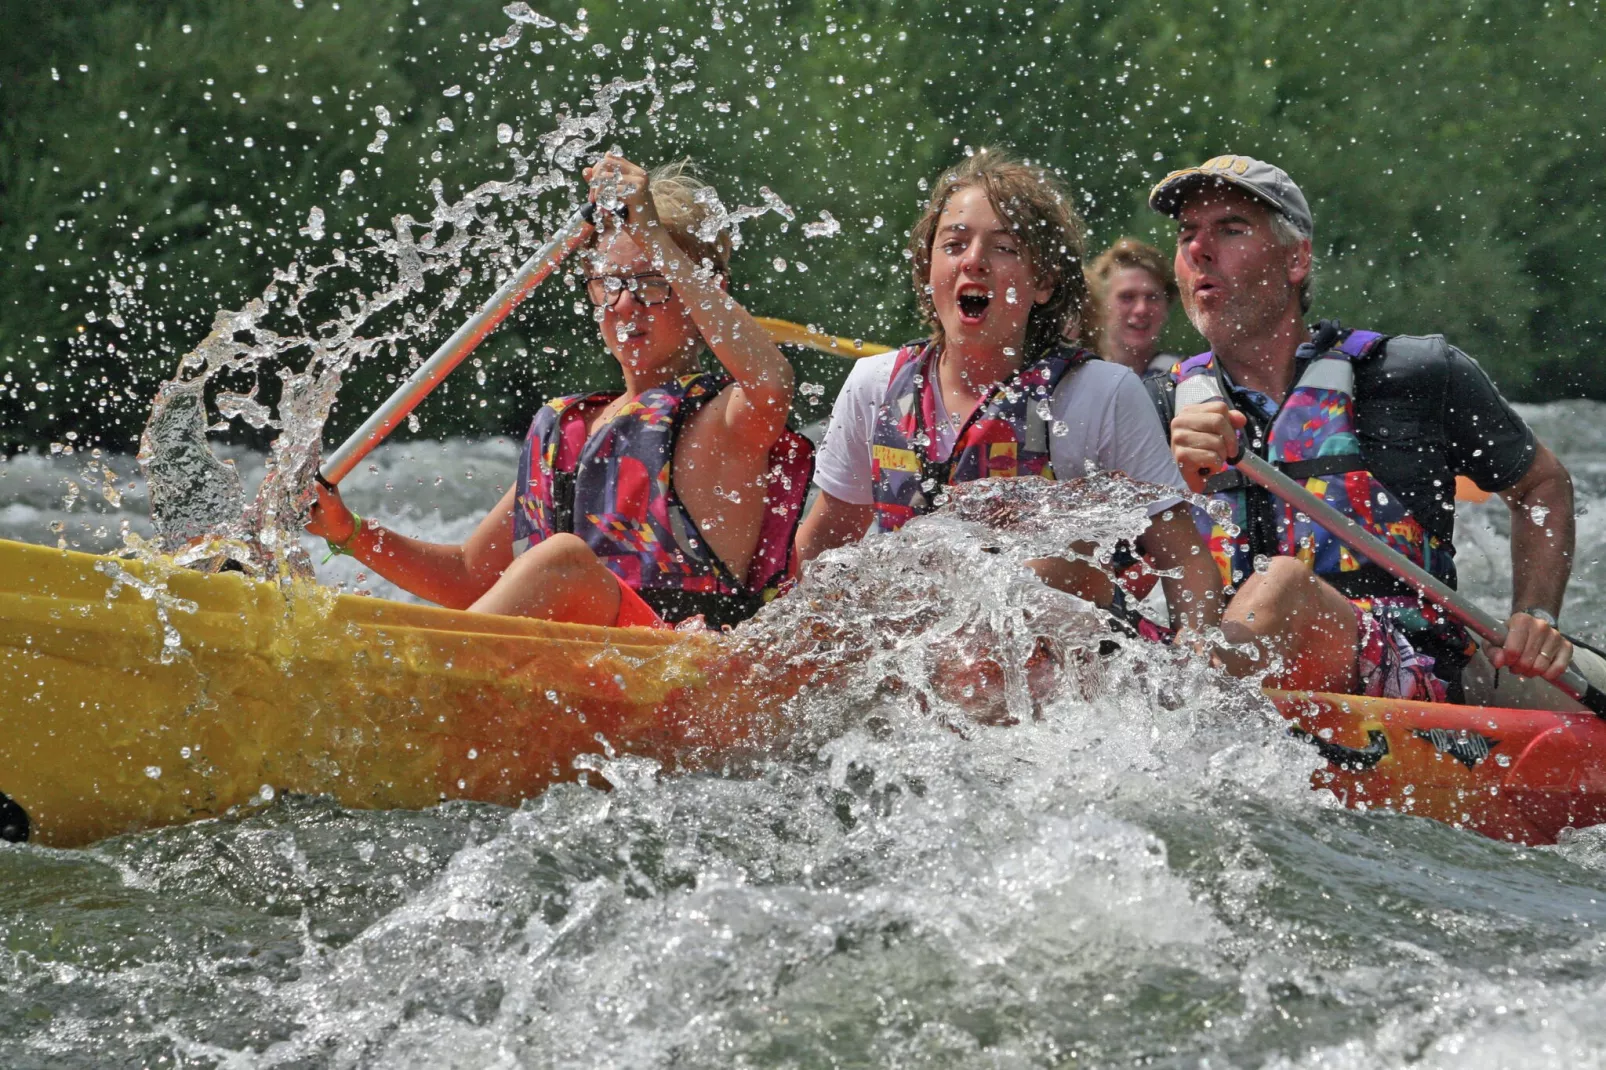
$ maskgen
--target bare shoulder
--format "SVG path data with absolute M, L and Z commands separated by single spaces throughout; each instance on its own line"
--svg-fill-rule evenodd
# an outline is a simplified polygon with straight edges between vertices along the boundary
M 725 463 L 750 458 L 761 464 L 784 429 L 784 421 L 772 431 L 767 429 L 760 433 L 753 433 L 754 423 L 733 426 L 728 416 L 733 399 L 740 388 L 738 384 L 732 383 L 724 387 L 715 397 L 704 403 L 679 431 L 680 447 L 702 452 Z

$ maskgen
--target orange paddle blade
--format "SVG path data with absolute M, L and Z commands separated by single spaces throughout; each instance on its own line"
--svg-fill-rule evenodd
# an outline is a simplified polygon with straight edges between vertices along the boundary
M 802 346 L 835 355 L 857 359 L 889 352 L 891 347 L 869 342 L 830 335 L 797 323 L 773 318 L 755 317 L 756 321 L 763 327 L 775 343 Z
M 1471 480 L 1464 476 L 1457 476 L 1456 483 L 1456 500 L 1465 502 L 1482 503 L 1490 497 L 1491 493 L 1480 488 Z

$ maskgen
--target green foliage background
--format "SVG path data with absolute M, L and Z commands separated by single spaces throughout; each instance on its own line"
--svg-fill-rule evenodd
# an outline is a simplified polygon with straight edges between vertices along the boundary
M 1598 3 L 1358 0 L 1345 4 L 1107 0 L 999 4 L 941 0 L 671 0 L 595 5 L 583 18 L 571 0 L 539 9 L 586 36 L 532 30 L 494 65 L 484 45 L 509 25 L 499 3 L 430 0 L 0 0 L 0 435 L 9 450 L 76 437 L 126 449 L 143 424 L 155 386 L 206 332 L 216 309 L 241 307 L 310 239 L 299 234 L 313 205 L 327 212 L 328 245 L 354 244 L 362 218 L 426 212 L 434 177 L 452 194 L 508 172 L 494 130 L 503 121 L 536 136 L 584 101 L 593 76 L 640 78 L 651 56 L 668 107 L 618 140 L 639 161 L 694 156 L 729 204 L 757 204 L 767 185 L 799 212 L 789 228 L 772 215 L 748 224 L 736 267 L 741 295 L 754 311 L 818 324 L 834 332 L 895 342 L 920 334 L 901 246 L 923 198 L 919 183 L 970 146 L 1002 143 L 1061 170 L 1080 195 L 1096 248 L 1126 233 L 1166 244 L 1168 224 L 1144 208 L 1146 189 L 1167 171 L 1227 151 L 1280 161 L 1304 187 L 1317 215 L 1318 313 L 1395 332 L 1443 332 L 1475 354 L 1515 398 L 1606 397 L 1606 369 L 1592 355 L 1601 333 L 1606 156 L 1599 133 L 1606 45 Z M 550 285 L 483 352 L 486 384 L 460 380 L 423 412 L 426 433 L 517 431 L 540 396 L 609 382 L 614 370 L 569 292 Z M 399 369 L 375 360 L 348 381 L 333 434 L 354 425 Z M 823 415 L 846 369 L 841 360 L 799 356 L 803 378 L 826 389 L 798 402 L 802 419 Z M 108 323 L 110 280 L 139 287 L 142 315 Z M 838 237 L 809 241 L 799 226 L 825 209 L 843 224 Z M 387 150 L 368 154 L 378 104 L 396 116 Z M 1182 350 L 1199 343 L 1177 314 L 1168 344 Z M 496 272 L 483 270 L 460 305 L 488 295 Z

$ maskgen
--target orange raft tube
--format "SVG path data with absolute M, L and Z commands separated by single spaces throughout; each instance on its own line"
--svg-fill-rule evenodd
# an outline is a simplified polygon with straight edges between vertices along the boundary
M 1553 843 L 1563 829 L 1606 823 L 1606 722 L 1593 714 L 1467 706 L 1311 693 L 1272 693 L 1272 699 L 1298 732 L 1308 736 L 1329 763 L 1312 777 L 1314 787 L 1330 789 L 1347 806 L 1357 809 L 1381 808 L 1425 816 L 1498 839 L 1533 845 Z
M 454 798 L 512 805 L 576 774 L 575 759 L 607 749 L 657 760 L 674 769 L 719 768 L 748 750 L 761 754 L 784 729 L 784 704 L 810 676 L 802 670 L 752 671 L 735 645 L 706 636 L 647 630 L 593 628 L 466 613 L 177 569 L 0 540 L 0 793 L 0 833 L 25 813 L 32 841 L 60 847 L 219 815 L 282 791 L 327 795 L 350 808 L 421 808 Z M 1390 808 L 1526 844 L 1551 843 L 1562 829 L 1606 822 L 1606 724 L 1592 716 L 1273 692 L 1277 707 L 1329 760 L 1313 779 L 1352 808 Z

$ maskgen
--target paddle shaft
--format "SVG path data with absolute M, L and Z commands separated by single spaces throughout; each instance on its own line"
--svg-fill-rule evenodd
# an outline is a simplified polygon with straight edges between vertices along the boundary
M 1232 463 L 1245 477 L 1286 503 L 1306 513 L 1338 539 L 1369 562 L 1413 588 L 1492 645 L 1503 646 L 1508 632 L 1505 626 L 1438 579 L 1419 567 L 1295 480 L 1257 456 L 1246 452 Z M 1570 665 L 1554 685 L 1602 717 L 1606 717 L 1606 694 L 1589 682 L 1577 668 Z
M 319 475 L 327 485 L 337 485 L 413 411 L 535 288 L 548 278 L 569 253 L 589 239 L 592 231 L 593 205 L 587 204 L 579 210 L 468 320 L 427 359 L 322 465 Z

